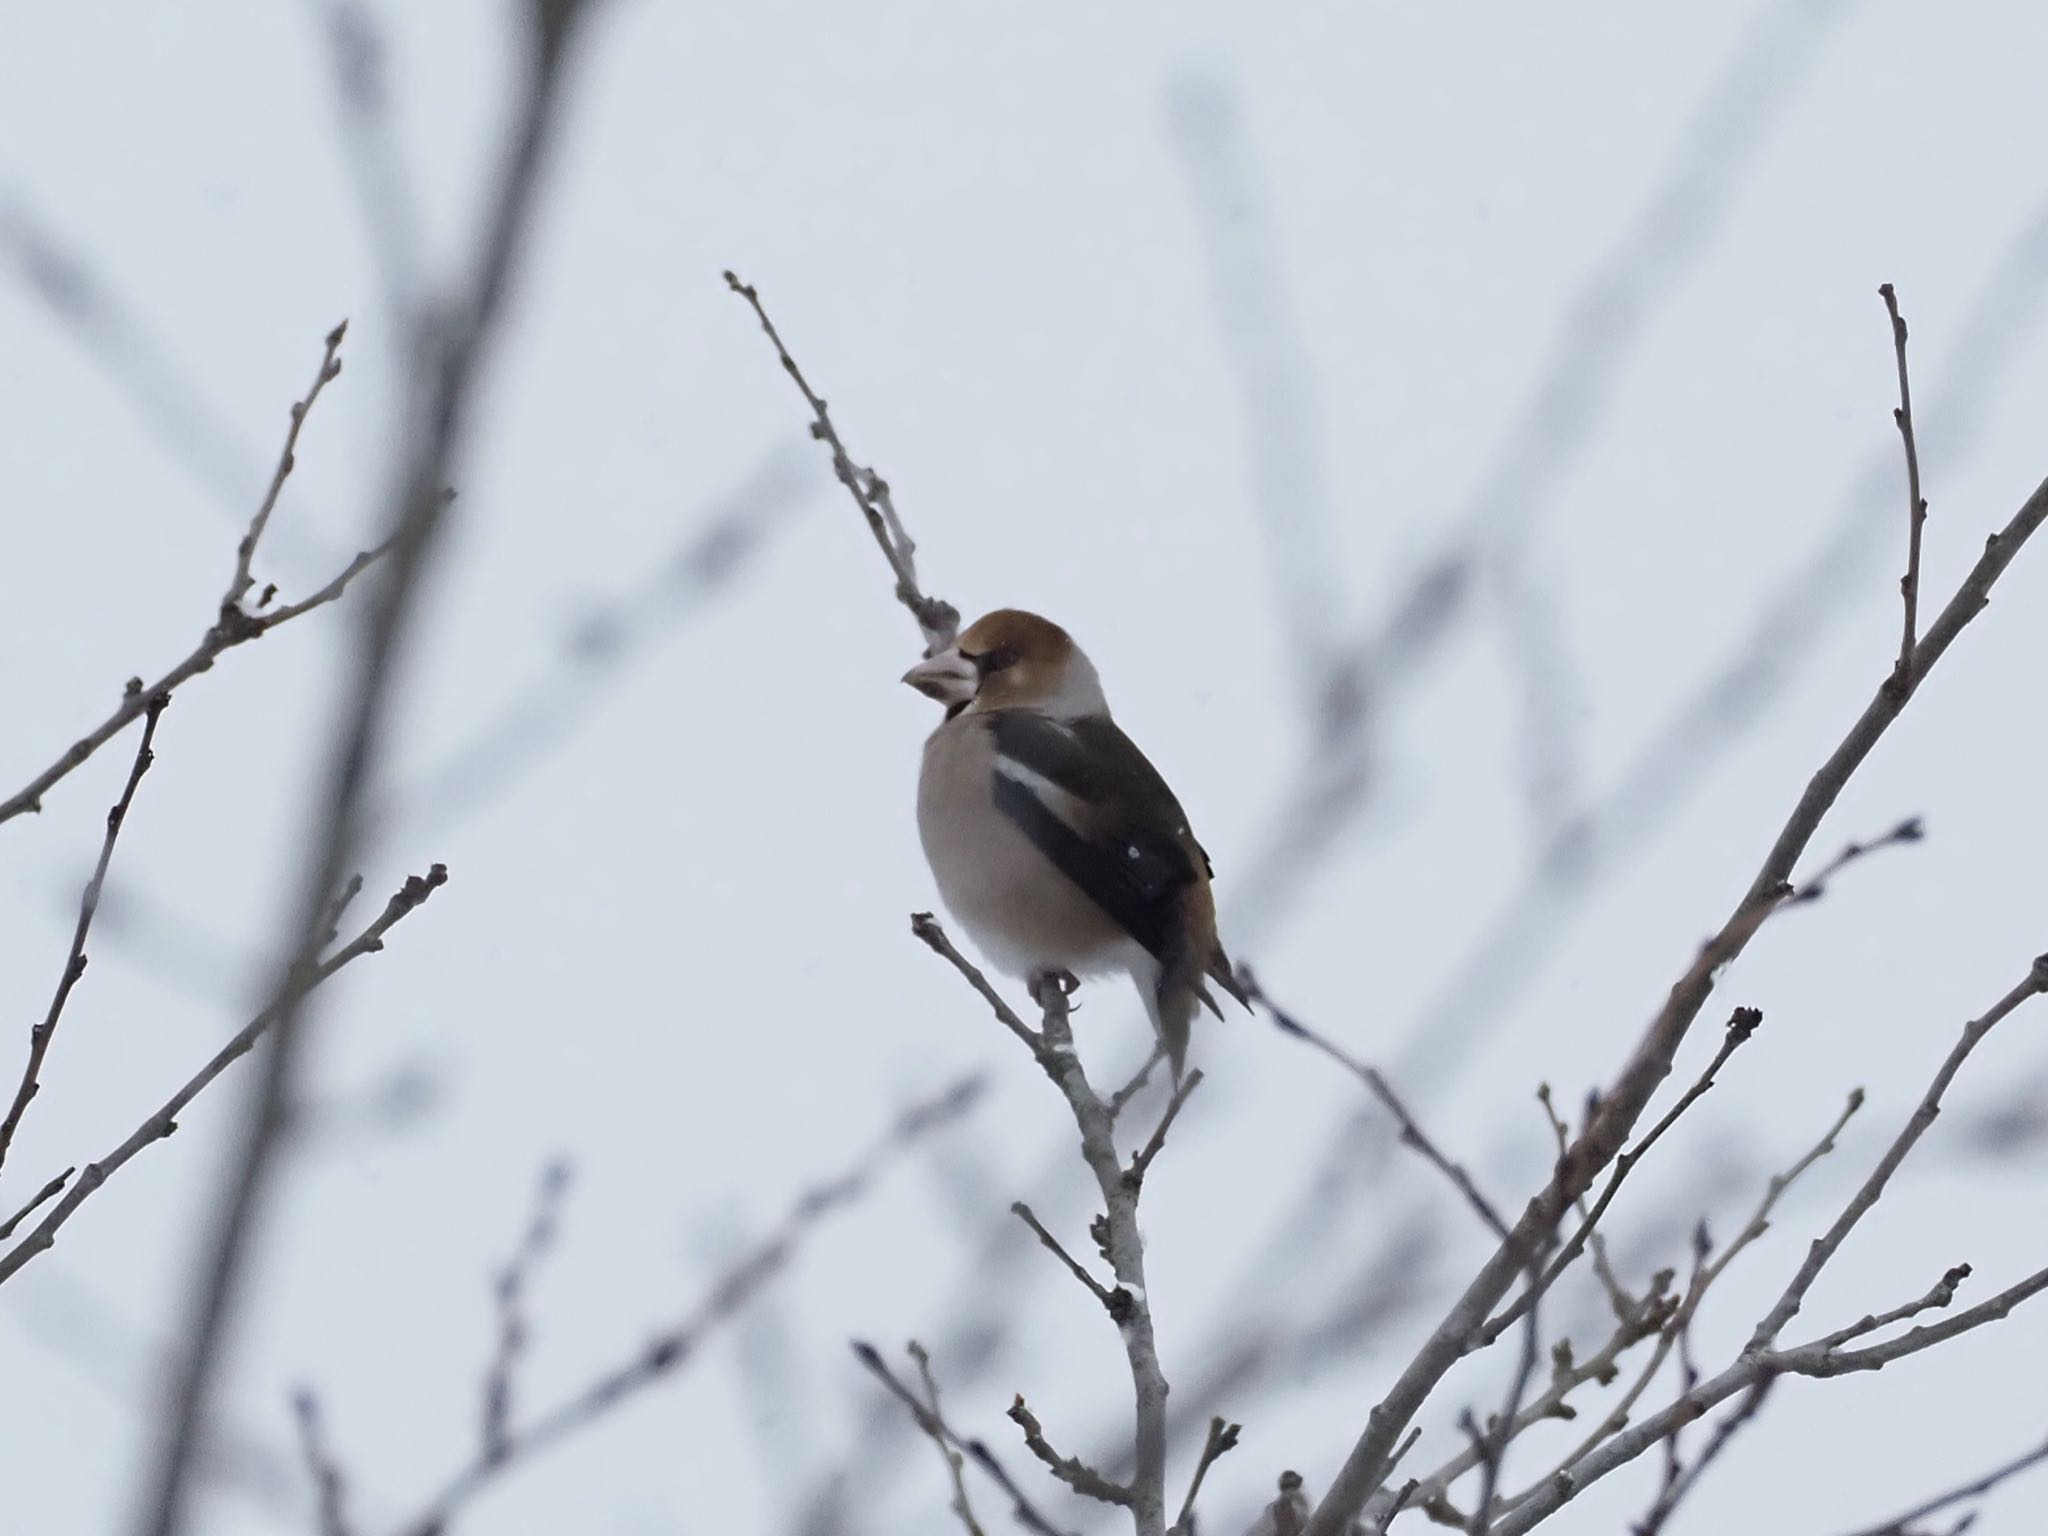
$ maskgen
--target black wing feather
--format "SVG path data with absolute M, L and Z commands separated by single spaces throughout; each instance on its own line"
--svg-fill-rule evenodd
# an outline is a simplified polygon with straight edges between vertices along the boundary
M 1164 780 L 1115 724 L 1105 718 L 1065 722 L 1022 710 L 992 712 L 988 717 L 999 755 L 994 787 L 995 805 L 1081 890 L 1153 956 L 1164 961 L 1180 942 L 1181 894 L 1198 878 L 1194 858 L 1206 859 L 1187 832 L 1185 815 Z M 1078 830 L 1043 802 L 1030 786 L 1001 772 L 1004 758 L 1066 791 L 1089 808 L 1092 827 Z

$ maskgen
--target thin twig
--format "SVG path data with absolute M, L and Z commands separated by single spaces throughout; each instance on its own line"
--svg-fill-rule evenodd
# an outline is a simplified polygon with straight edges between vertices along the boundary
M 1814 1241 L 1804 1262 L 1767 1314 L 1758 1322 L 1747 1347 L 1753 1351 L 1771 1345 L 1800 1308 L 1810 1287 L 1859 1222 L 1881 1198 L 1892 1175 L 1938 1116 L 1942 1097 L 1966 1059 L 1996 1025 L 2030 999 L 2048 990 L 2048 953 L 2036 958 L 2027 975 L 1989 1010 L 1966 1025 L 1912 1115 L 1863 1184 L 1826 1233 Z
M 77 1169 L 73 1166 L 67 1168 L 47 1182 L 26 1204 L 5 1221 L 0 1223 L 0 1241 L 4 1241 L 11 1237 L 20 1224 L 44 1204 L 61 1192 Z
M 1782 1195 L 1821 1158 L 1834 1150 L 1838 1136 L 1863 1103 L 1861 1090 L 1855 1090 L 1819 1140 L 1787 1168 L 1769 1179 L 1763 1197 L 1732 1243 L 1712 1261 L 1698 1253 L 1689 1283 L 1659 1330 L 1655 1348 L 1621 1398 L 1611 1406 L 1595 1429 L 1558 1462 L 1554 1469 L 1529 1490 L 1509 1501 L 1509 1508 L 1518 1507 L 1548 1480 L 1565 1474 L 1608 1437 L 1626 1427 L 1634 1407 L 1658 1377 L 1674 1348 L 1684 1339 L 1692 1321 L 1710 1288 L 1718 1281 L 1738 1255 L 1767 1231 L 1769 1215 Z
M 1203 1075 L 1198 1068 L 1187 1074 L 1175 1088 L 1156 1128 L 1146 1143 L 1135 1155 L 1126 1173 L 1126 1178 L 1135 1185 L 1141 1184 L 1149 1168 L 1164 1146 L 1168 1132 L 1184 1105 L 1203 1079 Z
M 1721 968 L 1738 957 L 1788 892 L 1792 869 L 1848 782 L 1963 630 L 1983 611 L 1999 578 L 2048 516 L 2048 481 L 2041 483 L 1996 535 L 1916 647 L 1913 668 L 1903 687 L 1881 686 L 1851 729 L 1810 780 L 1736 908 L 1672 988 L 1563 1166 L 1530 1203 L 1508 1240 L 1502 1242 L 1377 1404 L 1311 1521 L 1308 1536 L 1338 1536 L 1383 1483 L 1390 1454 L 1413 1418 L 1522 1270 L 1526 1253 L 1621 1150 L 1705 1004 Z
M 1018 1522 L 1038 1536 L 1065 1536 L 1032 1503 L 984 1441 L 961 1438 L 937 1410 L 927 1405 L 889 1370 L 878 1351 L 869 1343 L 855 1339 L 851 1346 L 858 1360 L 908 1408 L 919 1428 L 943 1448 L 964 1453 L 1009 1496 Z
M 1843 869 L 1859 860 L 1889 847 L 1917 843 L 1924 838 L 1924 827 L 1920 817 L 1909 817 L 1876 839 L 1868 842 L 1852 840 L 1820 870 L 1797 885 L 1787 902 L 1810 902 L 1824 896 L 1829 881 Z
M 0 1165 L 3 1165 L 27 1106 L 40 1090 L 39 1074 L 69 996 L 87 968 L 86 942 L 96 913 L 115 846 L 138 786 L 154 760 L 152 746 L 158 723 L 169 702 L 168 693 L 150 696 L 145 707 L 145 724 L 131 770 L 118 800 L 107 814 L 104 834 L 96 865 L 83 891 L 71 945 L 50 1004 L 42 1021 L 31 1028 L 28 1056 L 10 1108 L 0 1124 Z
M 202 1068 L 109 1154 L 88 1165 L 66 1195 L 18 1245 L 0 1257 L 0 1284 L 53 1244 L 58 1231 L 113 1174 L 146 1147 L 173 1134 L 184 1109 L 235 1061 L 247 1053 L 275 1023 L 282 1009 L 274 1001 L 231 1039 Z M 382 950 L 386 933 L 447 881 L 446 867 L 435 864 L 425 876 L 410 877 L 387 904 L 382 913 L 346 945 L 323 961 L 303 981 L 307 990 L 316 987 L 357 958 Z
M 1990 1492 L 2001 1484 L 2037 1466 L 2048 1464 L 2048 1442 L 2044 1442 L 1965 1484 L 1936 1496 L 1886 1521 L 1851 1532 L 1848 1536 L 1909 1536 L 1909 1528 L 1922 1519 L 1960 1502 Z
M 95 728 L 77 741 L 19 791 L 0 803 L 0 823 L 25 813 L 41 811 L 43 794 L 84 763 L 129 724 L 149 711 L 152 701 L 168 695 L 189 679 L 211 669 L 221 654 L 264 635 L 284 623 L 340 598 L 351 583 L 382 556 L 383 547 L 357 555 L 329 584 L 301 602 L 250 613 L 239 602 L 251 582 L 247 571 L 285 478 L 295 460 L 297 438 L 312 402 L 340 363 L 335 353 L 343 328 L 338 326 L 328 337 L 320 375 L 306 397 L 295 403 L 285 446 L 266 497 L 238 547 L 236 569 L 216 617 L 192 651 L 151 683 L 132 678 L 116 708 Z
M 1239 976 L 1253 1000 L 1264 1005 L 1274 1024 L 1282 1031 L 1308 1043 L 1354 1075 L 1398 1121 L 1401 1140 L 1441 1171 L 1498 1238 L 1506 1241 L 1510 1230 L 1490 1201 L 1481 1193 L 1471 1175 L 1460 1165 L 1449 1159 L 1431 1140 L 1379 1070 L 1358 1060 L 1332 1041 L 1313 1030 L 1274 1003 L 1241 967 Z
M 1634 1300 L 1614 1269 L 1604 1236 L 1596 1227 L 1585 1199 L 1583 1194 L 1575 1203 L 1596 1277 L 1608 1297 L 1610 1308 L 1617 1320 L 1629 1317 L 1634 1309 Z M 1542 1083 L 1536 1095 L 1552 1134 L 1556 1158 L 1560 1163 L 1568 1155 L 1571 1136 L 1569 1128 L 1556 1110 L 1549 1083 Z M 1526 1290 L 1532 1308 L 1540 1298 L 1546 1277 L 1539 1276 L 1536 1283 Z
M 294 1414 L 298 1427 L 302 1457 L 316 1490 L 316 1514 L 320 1536 L 354 1536 L 354 1529 L 346 1514 L 346 1484 L 343 1474 L 327 1442 L 323 1416 L 318 1398 L 310 1388 L 303 1388 L 294 1395 Z
M 956 1121 L 980 1101 L 985 1084 L 974 1074 L 899 1114 L 882 1136 L 843 1172 L 798 1196 L 777 1226 L 719 1278 L 695 1308 L 649 1340 L 626 1361 L 608 1369 L 526 1425 L 509 1424 L 494 1454 L 481 1454 L 450 1478 L 419 1515 L 397 1527 L 408 1536 L 442 1536 L 457 1513 L 509 1470 L 573 1437 L 693 1359 L 708 1335 L 745 1306 L 792 1262 L 807 1235 L 823 1218 L 857 1201 L 890 1162 L 935 1130 Z
M 1193 1536 L 1193 1516 L 1200 1489 L 1211 1466 L 1238 1443 L 1242 1426 L 1218 1416 L 1211 1418 L 1203 1448 L 1179 1513 L 1167 1536 Z
M 497 1278 L 494 1288 L 498 1312 L 498 1342 L 485 1376 L 482 1410 L 481 1451 L 485 1462 L 501 1462 L 508 1453 L 511 1440 L 513 1376 L 528 1339 L 528 1323 L 523 1307 L 526 1289 L 537 1266 L 554 1245 L 559 1209 L 571 1175 L 567 1163 L 556 1159 L 542 1173 L 529 1222 L 518 1247 Z
M 1107 1309 L 1113 1306 L 1112 1293 L 1061 1245 L 1055 1236 L 1048 1230 L 1025 1202 L 1016 1200 L 1010 1208 L 1037 1236 L 1042 1244 L 1062 1262 L 1071 1274 Z
M 1073 1042 L 1066 989 L 1046 977 L 1032 988 L 1042 1010 L 1042 1028 L 1036 1032 L 1027 1027 L 978 970 L 961 957 L 929 913 L 913 916 L 913 933 L 961 974 L 1027 1048 L 1067 1101 L 1080 1135 L 1082 1155 L 1095 1179 L 1105 1207 L 1091 1229 L 1116 1278 L 1107 1305 L 1123 1345 L 1135 1400 L 1129 1507 L 1136 1536 L 1164 1536 L 1168 1386 L 1159 1360 L 1145 1269 L 1144 1244 L 1136 1221 L 1142 1181 L 1131 1177 L 1117 1150 L 1110 1107 L 1088 1080 Z
M 1900 310 L 1892 283 L 1886 282 L 1878 290 L 1889 316 L 1896 363 L 1900 403 L 1892 413 L 1904 447 L 1908 485 L 1909 529 L 1907 568 L 1899 583 L 1903 601 L 1902 639 L 1894 676 L 1898 687 L 1905 687 L 1911 679 L 1916 641 L 1918 592 L 1920 577 L 1923 528 L 1928 508 L 1922 496 L 1920 470 L 1911 401 L 1907 353 L 1908 328 Z
M 987 979 L 985 975 L 959 952 L 931 913 L 912 913 L 911 926 L 913 935 L 952 965 L 991 1007 L 999 1021 L 1032 1051 L 1034 1057 L 1049 1074 L 1055 1070 L 1049 1061 L 1047 1041 L 1021 1018 Z
M 1670 1516 L 1698 1483 L 1702 1476 L 1719 1457 L 1736 1434 L 1755 1419 L 1777 1378 L 1771 1375 L 1763 1375 L 1750 1387 L 1741 1404 L 1720 1421 L 1697 1460 L 1671 1477 L 1642 1521 L 1633 1528 L 1633 1536 L 1660 1536 Z M 1666 1443 L 1675 1445 L 1679 1429 L 1675 1428 Z M 1697 1376 L 1687 1383 L 1687 1392 L 1697 1385 Z
M 1775 1342 L 1813 1282 L 1860 1218 L 1876 1203 L 1892 1173 L 1935 1117 L 1941 1096 L 1968 1054 L 1996 1024 L 2028 999 L 2048 990 L 2048 955 L 2034 961 L 2026 978 L 1982 1016 L 1966 1025 L 1961 1039 L 1943 1063 L 1915 1113 L 1826 1234 L 1814 1242 L 1790 1284 L 1758 1325 L 1736 1360 L 1716 1376 L 1680 1393 L 1665 1409 L 1586 1446 L 1518 1500 L 1495 1536 L 1522 1536 L 1593 1483 L 1738 1393 L 1759 1390 L 1775 1377 L 1788 1374 L 1824 1378 L 1879 1369 L 2009 1315 L 2017 1307 L 2048 1290 L 2048 1268 L 2037 1271 L 1971 1308 L 1859 1349 L 1842 1349 L 1844 1342 L 1928 1308 L 1947 1307 L 1968 1271 L 1959 1265 L 1919 1300 L 1788 1348 Z M 1611 1419 L 1602 1431 L 1620 1427 Z
M 928 656 L 952 644 L 961 616 L 950 604 L 924 594 L 919 585 L 914 556 L 915 547 L 896 513 L 889 485 L 875 471 L 854 464 L 830 417 L 827 402 L 811 386 L 768 315 L 756 289 L 728 270 L 722 274 L 729 289 L 747 302 L 777 354 L 781 366 L 800 391 L 813 414 L 812 435 L 830 448 L 834 473 L 852 497 L 895 578 L 895 596 L 920 626 Z
M 1624 1180 L 1655 1144 L 1714 1083 L 1720 1070 L 1738 1049 L 1750 1039 L 1763 1020 L 1762 1011 L 1753 1007 L 1738 1007 L 1732 1012 L 1717 1053 L 1699 1077 L 1641 1140 L 1618 1154 L 1600 1197 L 1548 1264 L 1540 1284 L 1531 1291 L 1527 1290 L 1480 1331 L 1472 1347 L 1489 1346 L 1517 1321 L 1525 1309 L 1551 1288 L 1585 1248 Z
M 964 1475 L 964 1456 L 943 1438 L 931 1437 L 947 1468 L 953 1491 L 952 1510 L 962 1523 L 969 1536 L 986 1536 L 973 1513 Z M 912 1339 L 906 1348 L 917 1365 L 926 1403 L 934 1419 L 942 1418 L 939 1389 L 932 1369 L 928 1352 L 920 1342 Z
M 290 406 L 288 431 L 264 495 L 237 548 L 235 568 L 220 603 L 224 623 L 243 617 L 243 600 L 253 584 L 252 567 L 256 552 L 286 482 L 295 467 L 297 442 L 307 416 L 323 390 L 341 371 L 340 349 L 348 327 L 345 318 L 325 336 L 323 358 L 306 393 Z
M 1006 1415 L 1019 1426 L 1027 1449 L 1058 1479 L 1079 1495 L 1118 1507 L 1130 1507 L 1133 1497 L 1131 1489 L 1109 1478 L 1076 1457 L 1062 1457 L 1046 1439 L 1041 1425 L 1020 1394 L 1016 1394 Z

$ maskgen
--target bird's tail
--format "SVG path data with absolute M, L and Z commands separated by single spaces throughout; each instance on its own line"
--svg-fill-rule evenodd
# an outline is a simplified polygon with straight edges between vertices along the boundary
M 1215 981 L 1223 990 L 1249 1012 L 1253 1007 L 1252 996 L 1249 989 L 1238 979 L 1233 964 L 1219 944 L 1213 951 L 1207 970 L 1208 979 Z M 1222 1017 L 1221 1011 L 1205 987 L 1197 980 L 1194 985 L 1201 1000 L 1218 1019 Z

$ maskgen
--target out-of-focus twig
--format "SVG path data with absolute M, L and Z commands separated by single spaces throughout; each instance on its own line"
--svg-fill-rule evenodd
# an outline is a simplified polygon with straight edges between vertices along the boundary
M 485 1437 L 474 1458 L 443 1485 L 421 1514 L 399 1525 L 405 1536 L 444 1536 L 458 1513 L 508 1470 L 575 1436 L 692 1360 L 707 1336 L 746 1305 L 788 1266 L 819 1221 L 856 1201 L 895 1157 L 930 1133 L 957 1120 L 979 1102 L 984 1083 L 972 1075 L 902 1112 L 878 1141 L 843 1173 L 801 1194 L 775 1228 L 720 1277 L 694 1309 L 659 1333 L 627 1360 L 598 1374 L 593 1380 L 522 1426 L 509 1418 L 494 1426 L 487 1415 Z
M 390 95 L 388 45 L 378 22 L 361 0 L 324 0 L 325 27 L 340 116 L 342 147 L 357 190 L 364 230 L 392 318 L 402 327 L 414 322 L 422 274 L 418 210 L 397 145 Z
M 543 166 L 564 95 L 572 41 L 593 5 L 590 0 L 529 0 L 526 72 L 505 132 L 507 147 L 458 298 L 417 326 L 405 417 L 409 427 L 398 455 L 383 521 L 390 556 L 364 615 L 347 696 L 331 752 L 303 883 L 283 942 L 274 994 L 278 1015 L 242 1138 L 209 1228 L 189 1324 L 181 1333 L 188 1349 L 168 1394 L 164 1437 L 139 1528 L 143 1536 L 177 1536 L 184 1529 L 191 1470 L 226 1335 L 298 1083 L 300 1023 L 308 996 L 300 980 L 317 953 L 323 913 L 363 838 L 371 773 L 381 754 L 402 654 L 424 577 L 448 519 L 450 470 L 467 439 L 472 399 L 531 227 Z
M 302 1457 L 315 1488 L 316 1514 L 320 1536 L 354 1536 L 354 1527 L 348 1517 L 346 1480 L 327 1440 L 323 1414 L 318 1396 L 310 1389 L 302 1389 L 294 1395 L 294 1414 L 298 1427 Z
M 513 1409 L 513 1377 L 528 1340 L 528 1323 L 524 1308 L 525 1292 L 535 1269 L 553 1246 L 561 1201 L 570 1181 L 568 1163 L 558 1160 L 549 1164 L 541 1176 L 530 1221 L 514 1254 L 497 1276 L 494 1288 L 498 1314 L 498 1343 L 484 1379 L 481 1443 L 484 1461 L 502 1461 L 509 1452 Z
M 1010 1497 L 1016 1521 L 1035 1536 L 1065 1536 L 1040 1512 L 983 1440 L 962 1438 L 938 1411 L 894 1375 L 874 1345 L 856 1339 L 851 1345 L 858 1361 L 907 1407 L 919 1429 L 945 1451 L 963 1453 Z
M 133 763 L 120 797 L 107 814 L 103 839 L 95 867 L 82 893 L 71 945 L 45 1017 L 31 1029 L 28 1055 L 19 1084 L 4 1119 L 0 1119 L 0 1167 L 4 1163 L 27 1107 L 40 1090 L 39 1074 L 67 1002 L 87 966 L 86 945 L 116 845 L 140 781 L 153 762 L 153 742 L 158 723 L 169 702 L 169 694 L 152 695 L 145 704 L 145 724 Z
M 953 1493 L 951 1508 L 969 1536 L 986 1536 L 974 1515 L 965 1480 L 963 1455 L 944 1436 L 930 1436 L 947 1469 Z M 922 1344 L 913 1339 L 907 1349 L 917 1365 L 925 1402 L 934 1422 L 944 1422 L 939 1390 L 928 1353 Z
M 1859 1528 L 1848 1536 L 1912 1536 L 1912 1529 L 1919 1521 L 1961 1502 L 1982 1496 L 2009 1480 L 2048 1462 L 2048 1442 L 2044 1442 L 1965 1484 L 1933 1497 L 1902 1513 L 1876 1525 Z M 1967 1523 L 1952 1528 L 1957 1533 L 1966 1528 Z

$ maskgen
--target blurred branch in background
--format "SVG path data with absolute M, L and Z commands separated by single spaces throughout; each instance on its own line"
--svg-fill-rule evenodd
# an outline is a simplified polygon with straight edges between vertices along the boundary
M 340 143 L 359 202 L 361 224 L 383 292 L 388 319 L 402 331 L 417 324 L 424 269 L 418 207 L 400 152 L 394 123 L 388 42 L 376 17 L 361 0 L 318 0 L 340 120 Z
M 215 501 L 224 516 L 238 517 L 231 509 L 245 501 L 258 477 L 253 462 L 234 429 L 206 405 L 204 391 L 94 265 L 30 206 L 20 190 L 0 187 L 0 256 L 9 259 L 17 279 L 95 363 L 157 441 Z M 285 564 L 301 572 L 330 567 L 334 559 L 314 532 L 292 526 L 272 541 Z
M 248 1254 L 275 1179 L 276 1155 L 299 1084 L 300 1029 L 308 992 L 303 983 L 323 940 L 326 909 L 363 840 L 371 779 L 381 756 L 400 660 L 424 578 L 447 518 L 449 474 L 466 442 L 472 394 L 482 374 L 533 219 L 542 170 L 564 96 L 572 39 L 592 7 L 584 0 L 531 0 L 525 79 L 507 118 L 506 155 L 491 191 L 464 285 L 453 300 L 420 318 L 404 419 L 408 429 L 397 452 L 384 524 L 390 557 L 371 594 L 318 810 L 293 921 L 285 931 L 263 1071 L 207 1240 L 184 1337 L 188 1349 L 167 1400 L 166 1431 L 138 1526 L 145 1536 L 176 1536 L 186 1528 L 192 1467 L 225 1341 L 241 1296 Z
M 1491 1032 L 1512 1016 L 1512 1007 L 1608 882 L 1651 847 L 1657 836 L 1693 801 L 1731 751 L 1749 737 L 1862 589 L 1857 581 L 1897 538 L 1894 518 L 1874 515 L 1897 472 L 1893 449 L 1875 452 L 1844 488 L 1831 531 L 1762 607 L 1750 631 L 1718 668 L 1689 694 L 1616 780 L 1556 833 L 1480 931 L 1405 1036 L 1388 1067 L 1412 1102 L 1426 1109 Z M 1991 402 L 2036 338 L 2048 301 L 2048 207 L 2031 217 L 1969 307 L 1934 391 L 1945 462 L 1959 469 L 1980 448 Z M 1330 1136 L 1297 1198 L 1276 1223 L 1275 1244 L 1305 1257 L 1355 1241 L 1356 1230 L 1329 1213 L 1361 1210 L 1363 1192 L 1377 1188 L 1395 1148 L 1383 1122 L 1364 1112 L 1344 1119 Z M 1246 1306 L 1271 1305 L 1272 1279 L 1260 1268 L 1243 1281 Z M 1325 1353 L 1303 1364 L 1326 1368 L 1338 1359 Z
M 1769 917 L 1798 893 L 1791 882 L 1796 864 L 1842 791 L 1954 641 L 1988 604 L 1993 587 L 2048 515 L 2048 481 L 2043 482 L 2000 530 L 1987 538 L 1983 552 L 1914 649 L 1910 666 L 1890 674 L 1839 745 L 1811 778 L 1744 897 L 1678 982 L 1546 1187 L 1535 1194 L 1521 1219 L 1374 1410 L 1335 1483 L 1314 1513 L 1306 1536 L 1338 1536 L 1384 1485 L 1394 1442 L 1448 1371 L 1471 1347 L 1484 1316 L 1499 1302 L 1532 1247 L 1540 1243 L 1603 1168 L 1612 1161 L 1671 1067 L 1673 1059 L 1713 987 L 1715 973 L 1738 958 Z M 1529 1527 L 1503 1524 L 1498 1536 Z M 2017 1006 L 2018 989 L 2002 1007 Z
M 1313 350 L 1300 325 L 1265 181 L 1231 91 L 1217 80 L 1189 74 L 1168 81 L 1166 117 L 1195 221 L 1198 247 L 1207 261 L 1210 297 L 1229 375 L 1238 388 L 1250 509 L 1265 541 L 1272 585 L 1272 604 L 1293 676 L 1307 689 L 1300 706 L 1310 719 L 1323 703 L 1342 598 L 1336 582 L 1342 566 L 1334 535 L 1335 512 L 1329 489 L 1321 401 L 1312 384 Z
M 500 1275 L 498 1340 L 484 1380 L 482 1430 L 475 1458 L 450 1478 L 419 1514 L 398 1524 L 402 1536 L 445 1536 L 461 1512 L 506 1473 L 601 1422 L 624 1403 L 691 1363 L 708 1335 L 744 1309 L 792 1263 L 812 1229 L 826 1217 L 856 1204 L 892 1162 L 930 1135 L 958 1121 L 981 1101 L 984 1084 L 972 1075 L 899 1113 L 887 1131 L 844 1172 L 802 1194 L 776 1226 L 720 1277 L 695 1309 L 659 1332 L 622 1363 L 605 1369 L 580 1389 L 524 1421 L 512 1408 L 515 1376 L 529 1326 L 519 1308 L 534 1263 L 552 1240 L 554 1201 L 562 1189 L 559 1177 L 544 1178 L 536 1216 L 514 1262 Z
M 411 784 L 400 786 L 392 795 L 392 812 L 403 825 L 440 831 L 497 802 L 571 740 L 611 692 L 654 654 L 658 644 L 705 613 L 712 599 L 732 594 L 781 531 L 807 506 L 813 486 L 797 455 L 780 444 L 767 450 L 740 482 L 706 506 L 665 557 L 632 565 L 650 574 L 587 606 L 585 615 L 566 638 L 550 673 L 522 681 L 487 723 Z
M 1375 778 L 1370 733 L 1398 695 L 1419 684 L 1461 628 L 1477 592 L 1498 586 L 1501 571 L 1520 562 L 1580 464 L 1601 438 L 1627 368 L 1721 229 L 1734 197 L 1795 105 L 1851 6 L 1840 0 L 1779 0 L 1748 27 L 1683 131 L 1641 213 L 1597 260 L 1575 297 L 1563 306 L 1550 349 L 1519 411 L 1484 459 L 1474 488 L 1450 517 L 1451 534 L 1335 656 L 1298 782 L 1266 840 L 1232 883 L 1231 928 L 1254 944 L 1343 843 L 1341 832 L 1363 806 Z M 1573 697 L 1569 685 L 1525 677 L 1526 741 L 1553 737 L 1562 728 L 1555 705 Z M 1526 657 L 1512 628 L 1509 667 L 1554 664 L 1559 648 L 1543 647 Z

